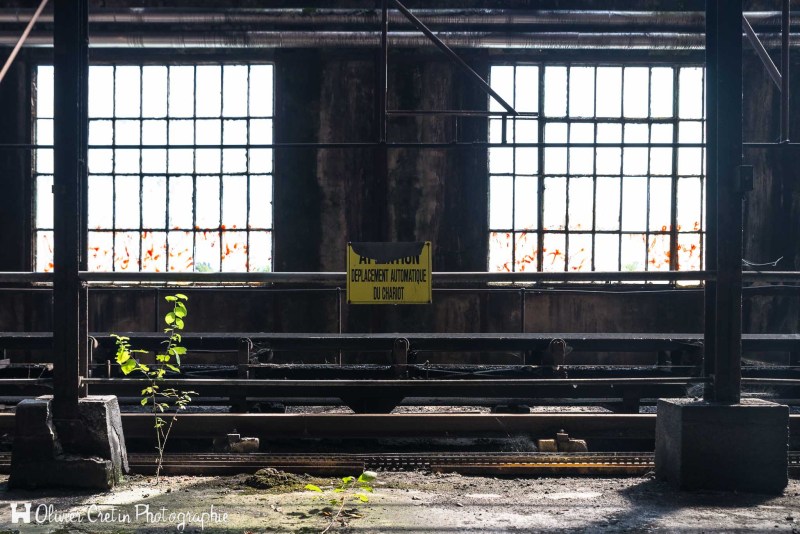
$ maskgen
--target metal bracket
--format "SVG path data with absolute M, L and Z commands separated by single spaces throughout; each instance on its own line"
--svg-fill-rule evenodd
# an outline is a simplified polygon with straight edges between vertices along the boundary
M 393 342 L 392 357 L 392 369 L 393 375 L 397 378 L 407 378 L 408 374 L 408 360 L 410 344 L 408 339 L 404 338 L 398 338 Z
M 742 193 L 751 192 L 754 187 L 754 167 L 751 165 L 742 165 L 737 167 L 736 168 L 736 188 L 737 192 Z

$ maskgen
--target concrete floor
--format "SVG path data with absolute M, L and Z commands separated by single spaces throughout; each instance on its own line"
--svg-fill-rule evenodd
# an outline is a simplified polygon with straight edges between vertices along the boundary
M 677 493 L 650 477 L 609 479 L 581 478 L 500 479 L 417 473 L 380 473 L 370 502 L 347 504 L 344 516 L 328 532 L 551 532 L 555 531 L 616 532 L 800 531 L 800 481 L 793 479 L 782 497 L 706 492 Z M 0 533 L 15 532 L 81 533 L 86 532 L 321 532 L 330 522 L 325 510 L 333 510 L 327 500 L 338 495 L 328 491 L 324 496 L 300 489 L 308 480 L 264 490 L 245 485 L 245 477 L 167 477 L 157 487 L 151 477 L 132 477 L 112 492 L 97 494 L 79 494 L 51 491 L 31 492 L 6 490 L 6 477 L 0 475 Z M 32 502 L 32 520 L 46 519 L 50 509 L 50 524 L 24 525 L 11 523 L 11 503 Z M 333 484 L 333 479 L 316 479 L 316 483 L 326 488 Z M 104 522 L 97 513 L 100 509 L 108 512 Z

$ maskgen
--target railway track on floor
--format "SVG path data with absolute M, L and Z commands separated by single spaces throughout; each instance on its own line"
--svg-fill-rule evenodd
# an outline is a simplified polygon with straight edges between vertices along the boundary
M 387 471 L 419 470 L 442 473 L 459 473 L 465 475 L 497 476 L 642 476 L 654 470 L 654 453 L 635 453 L 496 453 L 436 452 L 432 453 L 323 454 L 319 453 L 294 454 L 282 453 L 256 453 L 246 454 L 214 453 L 180 453 L 164 455 L 164 471 L 166 475 L 225 476 L 254 472 L 263 468 L 272 468 L 288 472 L 328 476 L 353 474 L 365 469 Z M 146 475 L 154 473 L 156 454 L 131 453 L 129 457 L 131 473 Z M 789 475 L 795 478 L 800 477 L 800 452 L 789 452 Z M 10 468 L 10 453 L 0 453 L 0 473 L 7 473 Z

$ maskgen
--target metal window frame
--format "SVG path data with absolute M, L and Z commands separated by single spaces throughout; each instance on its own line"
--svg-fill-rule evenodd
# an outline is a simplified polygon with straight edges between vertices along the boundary
M 602 234 L 619 236 L 617 268 L 622 271 L 622 236 L 627 235 L 644 235 L 645 241 L 644 272 L 651 272 L 649 244 L 652 236 L 669 235 L 669 271 L 678 270 L 678 253 L 681 236 L 697 235 L 699 240 L 699 255 L 702 269 L 704 264 L 706 184 L 705 167 L 705 143 L 679 143 L 679 126 L 686 122 L 697 122 L 705 129 L 706 121 L 705 94 L 703 96 L 701 119 L 679 117 L 680 71 L 685 68 L 703 68 L 703 92 L 705 93 L 705 72 L 703 62 L 662 59 L 630 61 L 626 59 L 576 58 L 563 61 L 551 61 L 543 59 L 492 63 L 492 67 L 513 67 L 512 102 L 516 102 L 517 80 L 517 68 L 521 66 L 534 66 L 538 68 L 538 143 L 522 144 L 515 142 L 498 144 L 516 149 L 523 146 L 539 147 L 536 177 L 538 181 L 537 210 L 537 228 L 523 231 L 516 227 L 516 193 L 517 171 L 516 150 L 513 156 L 511 173 L 493 173 L 487 167 L 487 197 L 491 196 L 491 178 L 495 176 L 508 176 L 512 177 L 511 228 L 495 228 L 487 225 L 489 240 L 495 234 L 511 234 L 511 272 L 518 272 L 516 243 L 519 234 L 537 234 L 536 271 L 544 272 L 544 247 L 545 235 L 564 235 L 564 271 L 570 272 L 570 235 L 592 235 L 592 248 L 590 260 L 591 272 L 596 268 L 596 236 Z M 625 176 L 623 172 L 625 148 L 647 148 L 647 189 L 646 226 L 644 231 L 623 231 L 622 220 Z M 672 167 L 670 175 L 662 175 L 671 179 L 670 227 L 665 231 L 654 230 L 650 224 L 650 200 L 651 186 L 650 157 L 652 149 L 663 145 L 672 147 Z M 619 230 L 597 230 L 597 182 L 599 176 L 612 176 L 620 179 Z M 688 177 L 701 179 L 701 197 L 697 200 L 700 211 L 701 230 L 679 231 L 677 221 L 678 187 L 679 179 Z M 621 68 L 620 117 L 597 117 L 597 68 L 606 66 Z M 574 67 L 592 67 L 594 71 L 594 109 L 592 117 L 571 117 L 569 107 L 571 72 Z M 592 178 L 592 230 L 571 230 L 569 225 L 570 179 L 575 178 Z M 625 117 L 624 110 L 625 70 L 632 67 L 648 68 L 647 117 Z M 549 230 L 544 228 L 545 179 L 554 178 L 566 178 L 564 226 L 563 230 Z M 564 67 L 566 71 L 566 108 L 563 116 L 551 117 L 544 113 L 546 67 Z M 653 117 L 651 93 L 653 69 L 661 67 L 672 68 L 673 114 L 669 117 Z M 698 148 L 702 148 L 700 175 L 681 176 L 678 171 L 678 148 Z M 612 175 L 597 175 L 597 148 L 621 148 L 619 173 Z M 569 167 L 570 148 L 593 148 L 592 173 L 571 174 Z M 544 172 L 546 147 L 566 148 L 567 169 L 563 175 L 549 175 Z M 626 124 L 648 124 L 648 143 L 624 143 L 624 132 Z M 622 138 L 620 143 L 599 143 L 597 137 L 598 124 L 620 124 Z M 593 143 L 571 143 L 571 128 L 574 123 L 593 124 Z M 544 134 L 547 124 L 565 124 L 567 129 L 567 143 L 549 143 Z M 652 127 L 655 123 L 672 125 L 672 143 L 652 143 Z M 491 248 L 487 252 L 487 267 L 492 268 L 489 262 Z
M 269 172 L 250 172 L 250 150 L 261 148 L 258 144 L 250 143 L 251 120 L 272 120 L 274 130 L 275 108 L 274 83 L 272 105 L 268 115 L 251 115 L 250 75 L 252 66 L 268 66 L 272 68 L 274 81 L 274 61 L 230 55 L 183 57 L 176 61 L 161 55 L 139 57 L 123 53 L 119 58 L 104 53 L 101 61 L 92 61 L 92 66 L 108 66 L 113 68 L 112 85 L 117 83 L 117 67 L 137 67 L 139 71 L 140 111 L 137 117 L 118 117 L 116 111 L 116 89 L 112 98 L 112 115 L 108 117 L 91 117 L 88 122 L 110 121 L 115 132 L 117 121 L 134 121 L 139 123 L 139 145 L 117 144 L 113 139 L 110 145 L 89 145 L 89 149 L 112 149 L 112 167 L 110 173 L 89 173 L 88 176 L 109 176 L 112 181 L 112 219 L 110 227 L 89 229 L 85 238 L 88 256 L 88 236 L 92 233 L 112 235 L 111 250 L 111 267 L 113 272 L 117 272 L 116 250 L 119 232 L 138 233 L 138 254 L 130 258 L 137 263 L 136 271 L 142 272 L 145 235 L 150 232 L 163 233 L 166 245 L 165 254 L 169 251 L 169 233 L 186 232 L 191 234 L 191 250 L 193 265 L 195 260 L 198 234 L 205 232 L 217 232 L 220 257 L 217 271 L 224 272 L 224 235 L 244 232 L 247 249 L 245 263 L 248 273 L 252 268 L 250 258 L 251 232 L 269 233 L 270 263 L 267 267 L 271 270 L 274 247 L 274 217 L 266 228 L 250 227 L 251 175 L 264 175 L 269 177 L 274 199 L 274 161 Z M 193 67 L 194 94 L 197 94 L 197 68 L 203 66 L 220 66 L 220 117 L 198 117 L 197 112 L 197 98 L 193 102 L 192 117 L 172 117 L 168 108 L 165 117 L 149 117 L 144 115 L 142 109 L 144 82 L 142 75 L 144 67 L 165 67 L 167 71 L 167 106 L 169 106 L 169 77 L 173 67 Z M 225 176 L 241 176 L 246 178 L 246 227 L 226 230 L 222 220 L 224 180 Z M 188 175 L 192 180 L 192 228 L 175 229 L 169 226 L 169 178 Z M 198 146 L 196 142 L 198 121 L 205 119 L 221 121 L 220 141 L 218 145 L 205 147 L 220 150 L 220 171 L 215 173 L 197 172 L 196 161 Z M 117 180 L 119 176 L 135 176 L 139 178 L 139 228 L 116 228 L 116 203 Z M 219 228 L 200 228 L 197 224 L 196 180 L 202 176 L 215 176 L 219 178 L 220 193 L 219 214 Z M 247 66 L 247 111 L 244 117 L 225 116 L 223 110 L 225 66 Z M 169 149 L 192 150 L 192 172 L 171 172 L 147 173 L 142 171 L 143 149 Z M 144 179 L 149 176 L 165 177 L 165 201 L 164 228 L 144 227 L 143 220 Z M 31 224 L 31 266 L 37 267 L 38 239 L 41 232 L 53 232 L 52 228 L 40 227 L 37 221 L 37 190 L 39 177 L 53 175 L 37 172 L 37 150 L 31 150 L 30 184 Z M 32 63 L 29 77 L 32 90 L 31 122 L 32 148 L 52 150 L 52 146 L 37 144 L 38 119 L 49 120 L 53 117 L 38 117 L 35 87 L 40 67 L 50 64 L 45 59 Z M 166 120 L 167 142 L 164 146 L 145 144 L 142 137 L 145 120 Z M 169 124 L 175 120 L 193 122 L 193 144 L 175 145 L 169 143 Z M 229 145 L 224 143 L 224 121 L 237 119 L 246 121 L 247 142 L 243 145 Z M 139 149 L 139 172 L 116 172 L 114 161 L 118 149 Z M 245 171 L 225 172 L 223 166 L 223 153 L 225 149 L 245 150 Z M 170 271 L 168 256 L 165 260 L 165 270 Z

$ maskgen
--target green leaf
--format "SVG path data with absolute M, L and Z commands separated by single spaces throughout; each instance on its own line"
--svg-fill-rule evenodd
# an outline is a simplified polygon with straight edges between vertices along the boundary
M 376 479 L 378 474 L 374 471 L 365 471 L 358 477 L 358 482 L 370 482 Z
M 348 476 L 341 479 L 344 484 L 349 484 L 356 480 L 356 478 L 352 476 Z
M 174 302 L 178 300 L 176 296 L 165 296 L 165 300 L 168 302 Z
M 127 361 L 130 360 L 131 356 L 129 352 L 125 351 L 126 352 L 118 352 L 116 356 L 116 360 L 118 364 L 122 364 Z
M 322 493 L 323 491 L 321 488 L 315 485 L 311 484 L 307 484 L 304 488 L 305 489 L 311 491 L 319 492 Z
M 183 303 L 179 302 L 178 301 L 175 305 L 173 313 L 174 313 L 176 317 L 178 317 L 182 318 L 186 316 L 188 312 L 188 311 L 186 307 Z
M 363 485 L 365 486 L 361 486 L 360 489 L 368 492 L 373 493 L 374 491 L 374 489 L 370 486 Z
M 148 395 L 153 393 L 154 391 L 152 387 L 147 387 L 141 390 L 141 395 Z
M 174 313 L 170 312 L 165 316 L 164 320 L 166 324 L 171 325 L 175 323 L 176 317 Z
M 180 368 L 174 365 L 167 363 L 166 366 L 169 369 L 177 373 L 181 373 Z
M 335 488 L 333 491 L 336 493 L 341 493 L 345 491 L 344 489 L 340 488 Z
M 137 363 L 134 359 L 129 359 L 120 365 L 122 371 L 124 375 L 128 375 L 137 368 Z
M 354 495 L 357 498 L 362 502 L 368 502 L 369 500 L 368 496 L 364 494 L 358 493 Z
M 187 353 L 187 349 L 184 347 L 179 346 L 175 346 L 170 349 L 170 353 L 176 355 L 184 355 Z
M 179 294 L 175 294 L 175 297 L 181 300 L 186 301 L 188 300 L 188 297 L 186 295 L 178 293 Z
M 143 406 L 147 404 L 148 400 L 148 398 L 142 398 L 140 402 L 141 405 Z
M 175 324 L 175 328 L 179 329 L 183 329 L 184 327 L 184 322 L 181 318 L 177 317 L 176 316 L 174 320 Z

